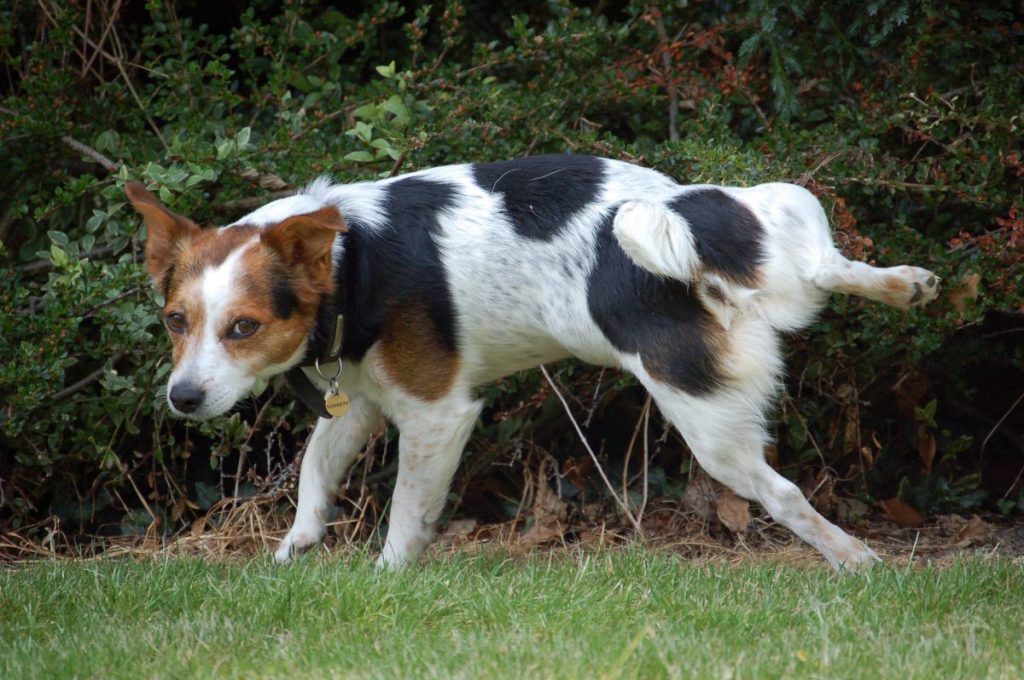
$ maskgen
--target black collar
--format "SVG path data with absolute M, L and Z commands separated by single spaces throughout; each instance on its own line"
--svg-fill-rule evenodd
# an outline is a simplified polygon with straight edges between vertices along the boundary
M 312 411 L 321 418 L 333 418 L 326 410 L 324 392 L 317 387 L 305 372 L 304 368 L 312 369 L 319 365 L 325 373 L 321 373 L 328 380 L 336 369 L 336 363 L 340 363 L 344 328 L 343 316 L 338 314 L 329 341 L 318 348 L 314 333 L 310 335 L 307 354 L 300 363 L 285 373 L 285 381 L 299 399 Z

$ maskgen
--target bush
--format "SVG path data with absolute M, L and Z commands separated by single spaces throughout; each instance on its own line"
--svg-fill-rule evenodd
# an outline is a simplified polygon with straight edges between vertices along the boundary
M 134 532 L 158 520 L 161 531 L 177 531 L 223 495 L 251 493 L 253 480 L 291 458 L 305 437 L 307 417 L 277 384 L 230 416 L 197 426 L 168 419 L 160 390 L 171 367 L 155 295 L 139 265 L 143 234 L 121 190 L 125 179 L 143 179 L 171 207 L 204 223 L 222 223 L 324 172 L 343 182 L 447 163 L 564 151 L 620 157 L 660 169 L 684 182 L 751 183 L 774 179 L 802 182 L 823 200 L 847 254 L 883 264 L 914 262 L 939 272 L 949 293 L 927 311 L 907 314 L 838 297 L 815 329 L 792 341 L 791 375 L 778 419 L 776 464 L 809 486 L 837 479 L 866 500 L 899 496 L 927 513 L 988 506 L 1008 513 L 1024 510 L 1018 474 L 1024 409 L 1013 410 L 1024 368 L 1021 345 L 1024 209 L 1021 187 L 1021 9 L 1015 3 L 752 3 L 743 11 L 712 3 L 601 3 L 593 10 L 563 2 L 523 3 L 511 16 L 497 3 L 449 1 L 416 9 L 384 0 L 341 12 L 322 2 L 244 3 L 222 15 L 199 2 L 130 4 L 98 2 L 19 4 L 0 12 L 4 79 L 0 124 L 6 204 L 0 213 L 0 255 L 4 263 L 0 350 L 0 521 L 15 528 L 55 514 L 75 530 Z M 514 461 L 524 448 L 555 453 L 565 471 L 583 457 L 547 387 L 531 372 L 483 388 L 490 407 L 472 447 L 487 461 Z M 602 395 L 580 405 L 593 416 L 588 432 L 618 462 L 634 426 L 614 413 L 639 414 L 644 397 L 630 381 L 567 361 L 557 375 L 580 395 Z M 652 464 L 662 493 L 673 493 L 687 459 L 675 438 L 663 441 Z

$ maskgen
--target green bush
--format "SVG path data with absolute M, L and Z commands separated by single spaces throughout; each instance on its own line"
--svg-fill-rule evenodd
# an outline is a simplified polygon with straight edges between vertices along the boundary
M 16 528 L 56 513 L 74 531 L 137 531 L 159 517 L 163 531 L 179 530 L 222 495 L 251 490 L 234 472 L 256 465 L 262 474 L 298 449 L 308 418 L 277 385 L 229 417 L 197 426 L 169 419 L 160 392 L 170 368 L 157 299 L 139 265 L 143 234 L 122 193 L 125 179 L 143 179 L 171 207 L 205 224 L 222 223 L 324 172 L 343 182 L 443 164 L 565 151 L 623 158 L 659 169 L 683 182 L 752 183 L 776 179 L 804 183 L 823 200 L 847 254 L 883 264 L 911 262 L 935 269 L 953 295 L 910 315 L 839 297 L 812 331 L 793 339 L 787 395 L 778 414 L 777 464 L 811 487 L 826 477 L 846 480 L 845 490 L 871 500 L 899 495 L 926 513 L 987 507 L 1012 513 L 1024 509 L 1016 468 L 1023 445 L 1021 411 L 1010 412 L 1024 379 L 1021 343 L 1024 213 L 1021 148 L 1021 8 L 1013 2 L 753 2 L 741 10 L 713 3 L 601 3 L 593 10 L 562 2 L 520 3 L 510 15 L 501 3 L 448 1 L 414 9 L 384 0 L 341 11 L 323 2 L 255 3 L 227 18 L 198 2 L 125 4 L 100 0 L 90 3 L 21 3 L 0 11 L 2 75 L 0 253 L 5 266 L 0 303 L 0 522 Z M 525 445 L 571 462 L 581 453 L 547 387 L 529 372 L 483 388 L 490 405 L 474 446 L 488 460 L 515 461 Z M 644 398 L 629 381 L 569 362 L 559 366 L 558 378 L 574 388 L 593 419 L 588 433 L 617 462 L 633 428 L 614 413 L 638 413 Z M 687 460 L 673 437 L 662 443 L 653 464 L 663 493 L 671 493 Z M 598 374 L 610 387 L 590 403 Z

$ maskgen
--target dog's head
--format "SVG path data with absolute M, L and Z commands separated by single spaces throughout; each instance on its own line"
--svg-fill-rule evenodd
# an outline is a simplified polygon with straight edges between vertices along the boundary
M 292 215 L 272 224 L 238 224 L 218 229 L 201 229 L 193 222 L 168 210 L 142 184 L 132 182 L 125 187 L 129 199 L 147 225 L 146 264 L 154 285 L 165 297 L 164 322 L 173 344 L 174 369 L 168 382 L 168 402 L 175 413 L 201 419 L 222 414 L 251 391 L 257 380 L 285 371 L 301 360 L 321 300 L 333 291 L 332 249 L 336 236 L 348 229 L 335 206 Z

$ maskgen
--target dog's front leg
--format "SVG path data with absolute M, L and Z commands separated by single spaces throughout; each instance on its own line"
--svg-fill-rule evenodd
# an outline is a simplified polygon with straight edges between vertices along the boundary
M 395 414 L 399 432 L 399 469 L 392 503 L 388 533 L 383 551 L 378 561 L 378 566 L 399 567 L 417 558 L 432 539 L 436 523 L 443 509 L 452 478 L 456 470 L 464 447 L 482 408 L 482 403 L 459 394 L 449 394 L 441 400 L 430 402 L 409 399 Z
M 346 415 L 330 419 L 319 419 L 309 442 L 301 467 L 298 504 L 294 524 L 275 553 L 275 559 L 282 564 L 290 561 L 294 555 L 320 541 L 325 534 L 327 515 L 336 495 L 342 477 L 366 442 L 381 413 L 379 406 L 360 395 L 352 395 L 350 411 Z

